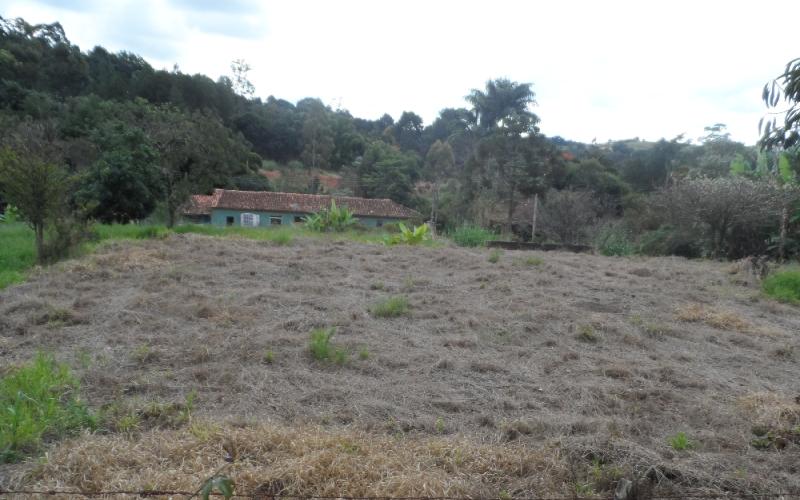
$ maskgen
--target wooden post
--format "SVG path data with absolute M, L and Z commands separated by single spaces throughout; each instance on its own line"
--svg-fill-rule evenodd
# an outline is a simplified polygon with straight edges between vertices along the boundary
M 532 229 L 531 242 L 535 241 L 535 234 L 537 222 L 538 202 L 538 193 L 535 193 L 533 200 L 533 206 L 532 225 Z

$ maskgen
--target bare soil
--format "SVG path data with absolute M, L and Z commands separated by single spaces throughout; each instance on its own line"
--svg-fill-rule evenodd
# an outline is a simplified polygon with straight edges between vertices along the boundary
M 641 478 L 661 489 L 748 492 L 800 489 L 800 387 L 798 383 L 800 348 L 800 309 L 764 298 L 746 265 L 667 258 L 611 258 L 573 253 L 506 251 L 494 265 L 487 250 L 450 247 L 409 247 L 298 239 L 286 247 L 248 240 L 174 235 L 165 240 L 109 244 L 90 256 L 38 273 L 27 282 L 0 292 L 0 368 L 27 361 L 39 350 L 53 351 L 82 377 L 82 394 L 95 409 L 144 408 L 150 403 L 179 403 L 195 390 L 193 421 L 217 430 L 202 432 L 189 425 L 177 430 L 152 429 L 88 436 L 52 445 L 47 468 L 30 463 L 0 468 L 0 485 L 102 487 L 137 484 L 143 463 L 106 461 L 88 472 L 70 450 L 82 449 L 95 458 L 112 445 L 131 454 L 160 440 L 195 440 L 178 452 L 156 447 L 150 451 L 155 471 L 204 447 L 224 446 L 226 427 L 232 436 L 251 428 L 250 445 L 291 429 L 337 437 L 357 433 L 364 444 L 398 439 L 412 448 L 433 440 L 480 453 L 536 454 L 545 465 L 483 477 L 482 469 L 453 471 L 435 460 L 419 463 L 438 471 L 424 487 L 414 477 L 379 488 L 365 479 L 356 485 L 352 470 L 334 482 L 306 475 L 277 474 L 281 467 L 238 469 L 241 482 L 254 486 L 277 480 L 286 491 L 330 494 L 337 484 L 341 494 L 535 494 L 609 491 L 618 477 Z M 334 346 L 349 353 L 344 364 L 312 359 L 308 346 L 311 329 L 335 326 Z M 410 312 L 397 318 L 374 318 L 368 310 L 377 302 L 399 294 L 408 298 Z M 197 458 L 198 467 L 180 476 L 200 478 L 216 465 Z M 688 450 L 674 450 L 668 440 L 682 431 L 692 443 Z M 165 487 L 178 473 L 162 479 Z

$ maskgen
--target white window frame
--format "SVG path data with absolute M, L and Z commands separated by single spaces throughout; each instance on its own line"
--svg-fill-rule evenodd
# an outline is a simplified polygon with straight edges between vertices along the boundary
M 241 226 L 246 227 L 255 227 L 259 226 L 260 222 L 260 217 L 258 214 L 250 213 L 241 213 L 240 218 L 240 222 Z

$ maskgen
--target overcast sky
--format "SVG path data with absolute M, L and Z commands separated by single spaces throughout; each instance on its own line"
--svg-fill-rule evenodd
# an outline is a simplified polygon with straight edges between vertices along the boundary
M 397 119 L 404 110 L 415 111 L 429 124 L 443 107 L 466 107 L 463 97 L 473 88 L 482 88 L 487 79 L 502 77 L 534 84 L 543 133 L 583 141 L 631 138 L 656 139 L 685 133 L 690 139 L 702 135 L 704 126 L 719 122 L 726 123 L 734 139 L 755 143 L 759 118 L 765 113 L 759 94 L 765 82 L 778 74 L 789 60 L 800 55 L 796 36 L 800 0 L 740 1 L 472 1 L 287 0 L 283 1 L 217 0 L 0 0 L 0 16 L 25 18 L 30 23 L 61 22 L 71 40 L 86 51 L 96 45 L 138 53 L 157 68 L 171 68 L 176 62 L 184 73 L 203 73 L 214 79 L 230 72 L 230 61 L 243 57 L 253 68 L 250 76 L 259 97 L 272 95 L 294 102 L 304 97 L 318 97 L 331 106 L 348 109 L 355 116 L 374 119 L 387 112 Z

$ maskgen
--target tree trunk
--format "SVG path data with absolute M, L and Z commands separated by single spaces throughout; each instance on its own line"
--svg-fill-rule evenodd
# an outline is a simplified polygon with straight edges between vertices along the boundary
M 537 223 L 538 207 L 538 193 L 535 193 L 533 200 L 533 206 L 532 225 L 531 242 L 535 241 L 535 236 Z
M 432 234 L 435 238 L 436 232 L 437 211 L 438 197 L 438 188 L 439 190 L 438 182 L 434 182 L 432 195 L 431 218 L 431 228 Z
M 38 264 L 44 264 L 44 251 L 45 253 L 44 244 L 44 222 L 34 224 L 35 238 L 36 242 L 37 260 Z
M 779 243 L 778 256 L 779 262 L 784 262 L 785 258 L 785 250 L 787 234 L 787 230 L 789 219 L 789 212 L 788 207 L 784 205 L 782 209 L 780 229 L 780 236 Z
M 512 230 L 513 226 L 513 220 L 514 198 L 514 190 L 512 189 L 509 194 L 508 204 L 507 225 L 507 230 L 510 236 L 513 232 Z

